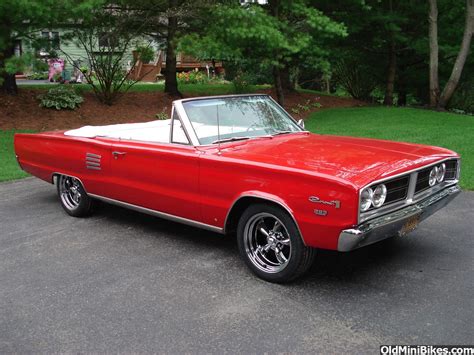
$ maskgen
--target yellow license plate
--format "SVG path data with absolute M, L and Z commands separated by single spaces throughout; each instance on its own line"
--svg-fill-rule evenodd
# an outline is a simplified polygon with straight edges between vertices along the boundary
M 420 215 L 416 215 L 409 218 L 402 227 L 400 231 L 399 232 L 400 236 L 404 236 L 416 229 L 420 221 Z

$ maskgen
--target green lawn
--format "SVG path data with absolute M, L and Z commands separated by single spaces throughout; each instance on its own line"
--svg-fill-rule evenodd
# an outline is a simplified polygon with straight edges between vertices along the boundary
M 18 133 L 21 131 L 0 131 L 0 181 L 5 181 L 17 179 L 29 176 L 20 169 L 16 160 L 13 147 L 13 137 L 14 133 Z
M 329 109 L 312 114 L 306 122 L 307 129 L 316 133 L 344 135 L 367 137 L 419 143 L 445 147 L 460 153 L 462 157 L 462 171 L 461 186 L 466 189 L 474 190 L 474 117 L 447 113 L 443 113 L 426 110 L 407 108 L 363 107 L 361 108 Z M 16 162 L 13 149 L 13 131 L 0 131 L 0 181 L 12 180 L 26 176 L 19 168 Z
M 462 156 L 461 186 L 465 189 L 474 190 L 474 117 L 463 115 L 419 109 L 408 108 L 362 107 L 360 108 L 348 108 L 323 110 L 312 114 L 306 122 L 306 128 L 314 133 L 366 137 L 417 143 L 440 146 L 456 151 Z
M 232 84 L 228 83 L 223 83 L 221 84 L 179 84 L 179 90 L 186 96 L 193 95 L 217 95 L 234 94 L 234 88 Z M 164 84 L 158 83 L 138 83 L 130 88 L 129 92 L 149 92 L 164 91 Z M 41 90 L 47 90 L 53 87 L 62 84 L 29 84 L 27 85 L 21 85 L 19 88 Z M 92 91 L 91 86 L 86 84 L 75 84 L 70 86 L 83 91 Z M 268 85 L 253 85 L 248 89 L 251 92 L 271 87 Z

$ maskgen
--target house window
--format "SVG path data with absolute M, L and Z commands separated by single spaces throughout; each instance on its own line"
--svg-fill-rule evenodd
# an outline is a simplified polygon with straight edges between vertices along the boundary
M 45 42 L 45 46 L 41 51 L 42 53 L 46 53 L 50 51 L 51 50 L 59 50 L 60 48 L 60 37 L 59 32 L 55 31 L 42 31 L 41 34 L 42 41 Z
M 111 33 L 107 32 L 102 32 L 98 37 L 98 46 L 101 48 L 105 48 L 112 49 L 116 47 L 118 43 L 116 42 L 117 40 L 115 36 Z
M 22 50 L 22 44 L 21 40 L 16 40 L 14 43 L 14 50 L 15 56 L 21 56 L 23 51 Z
M 57 50 L 60 49 L 60 39 L 59 32 L 51 32 L 50 39 L 52 48 Z

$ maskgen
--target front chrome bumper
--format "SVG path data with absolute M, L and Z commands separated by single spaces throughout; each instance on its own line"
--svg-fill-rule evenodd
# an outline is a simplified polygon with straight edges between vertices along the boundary
M 340 234 L 338 242 L 338 251 L 348 251 L 362 247 L 385 239 L 399 234 L 406 224 L 411 218 L 416 217 L 420 221 L 428 217 L 445 206 L 461 192 L 460 187 L 456 185 L 442 190 L 432 195 L 421 201 L 398 210 L 365 222 L 352 229 L 343 230 Z

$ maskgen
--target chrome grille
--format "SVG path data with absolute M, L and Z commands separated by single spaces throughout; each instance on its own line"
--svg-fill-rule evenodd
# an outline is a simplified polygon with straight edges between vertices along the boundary
M 410 180 L 409 176 L 405 176 L 389 181 L 385 184 L 387 189 L 387 196 L 385 202 L 387 204 L 395 202 L 406 199 L 407 195 L 408 195 L 409 181 Z
M 418 173 L 415 190 L 415 194 L 422 192 L 430 188 L 429 183 L 429 175 L 433 167 L 434 166 L 430 166 L 419 171 Z M 450 160 L 443 162 L 446 166 L 445 181 L 454 180 L 457 178 L 457 167 L 458 161 L 453 159 L 454 160 Z
M 429 176 L 432 169 L 432 167 L 429 167 L 418 172 L 417 180 L 416 182 L 415 193 L 417 193 L 425 190 L 430 187 L 429 184 Z
M 394 177 L 381 180 L 374 182 L 367 186 L 373 188 L 382 183 L 387 187 L 387 196 L 385 202 L 382 207 L 378 208 L 372 207 L 364 212 L 360 212 L 358 220 L 359 223 L 395 210 L 422 200 L 437 192 L 458 182 L 460 171 L 460 163 L 458 159 L 453 158 L 438 162 L 422 168 L 416 169 Z M 433 167 L 442 163 L 446 164 L 446 171 L 444 181 L 438 183 L 431 187 L 429 185 L 429 173 Z M 361 193 L 365 187 L 358 191 Z M 360 194 L 359 195 L 359 204 L 360 202 Z
M 450 160 L 446 162 L 445 161 L 446 167 L 445 181 L 446 180 L 453 180 L 457 178 L 458 162 L 457 160 Z

